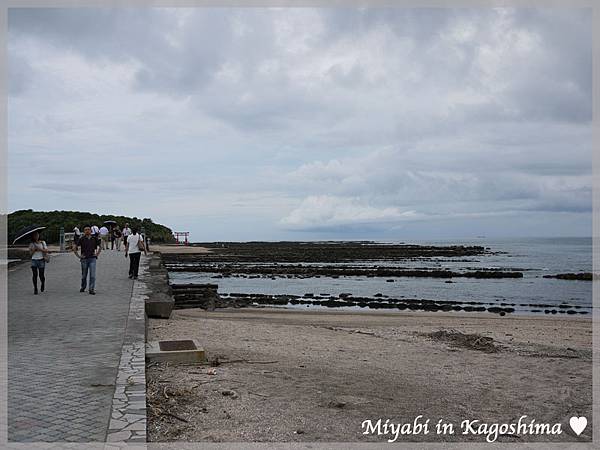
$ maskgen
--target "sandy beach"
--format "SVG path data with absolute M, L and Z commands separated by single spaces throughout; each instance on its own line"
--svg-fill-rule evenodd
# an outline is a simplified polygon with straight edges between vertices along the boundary
M 510 423 L 522 416 L 544 423 L 562 423 L 562 435 L 499 436 L 497 442 L 557 441 L 590 441 L 592 433 L 591 423 L 578 438 L 569 427 L 569 418 L 574 415 L 591 417 L 592 394 L 592 324 L 590 318 L 542 317 L 501 317 L 486 313 L 419 313 L 397 312 L 352 313 L 336 311 L 303 311 L 267 308 L 223 309 L 212 312 L 196 309 L 174 311 L 169 320 L 149 319 L 148 339 L 196 339 L 204 345 L 210 365 L 182 365 L 152 364 L 147 368 L 148 390 L 148 441 L 275 441 L 384 442 L 392 436 L 363 435 L 361 425 L 367 419 L 406 423 L 421 415 L 433 424 L 442 419 L 455 425 L 455 435 L 400 435 L 398 441 L 486 441 L 486 435 L 461 434 L 460 422 L 467 419 L 491 423 Z
M 202 254 L 209 253 L 211 250 L 207 248 L 198 246 L 169 245 L 165 244 L 151 244 L 151 250 L 155 252 L 159 252 L 162 254 Z

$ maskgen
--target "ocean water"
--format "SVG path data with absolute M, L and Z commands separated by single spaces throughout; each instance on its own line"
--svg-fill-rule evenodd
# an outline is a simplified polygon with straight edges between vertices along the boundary
M 170 277 L 172 283 L 215 283 L 219 285 L 218 293 L 254 293 L 284 295 L 324 294 L 336 296 L 342 293 L 349 293 L 356 297 L 360 296 L 371 297 L 378 293 L 394 298 L 411 299 L 446 300 L 466 302 L 475 301 L 497 306 L 501 303 L 514 304 L 515 314 L 529 314 L 533 304 L 558 306 L 562 303 L 579 306 L 581 310 L 591 311 L 592 301 L 592 281 L 545 279 L 543 275 L 573 272 L 592 272 L 592 238 L 559 238 L 491 239 L 480 238 L 462 241 L 411 241 L 406 243 L 429 245 L 479 245 L 488 248 L 492 254 L 482 256 L 449 258 L 445 257 L 423 258 L 407 261 L 368 261 L 356 262 L 351 265 L 373 265 L 412 268 L 433 268 L 457 271 L 486 268 L 522 271 L 524 276 L 519 279 L 496 279 L 452 278 L 453 283 L 445 283 L 446 279 L 430 278 L 392 277 L 388 278 L 348 277 L 331 278 L 325 277 L 300 279 L 296 278 L 212 278 L 216 274 L 189 272 L 171 272 Z M 307 309 L 306 305 L 288 306 Z M 310 306 L 317 309 L 326 307 Z M 348 309 L 363 309 L 356 307 Z

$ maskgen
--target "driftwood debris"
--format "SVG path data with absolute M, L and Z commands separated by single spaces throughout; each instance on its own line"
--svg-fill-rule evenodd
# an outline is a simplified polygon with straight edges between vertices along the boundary
M 249 391 L 248 390 L 248 394 L 250 394 L 262 397 L 268 398 L 270 397 L 269 395 L 261 394 Z
M 254 361 L 243 359 L 236 359 L 234 360 L 220 360 L 220 364 L 229 363 L 236 363 L 241 362 L 249 364 L 272 364 L 280 362 L 278 360 L 266 361 Z
M 159 415 L 172 417 L 186 423 L 189 423 L 189 421 L 181 417 L 167 411 L 161 411 L 159 414 Z

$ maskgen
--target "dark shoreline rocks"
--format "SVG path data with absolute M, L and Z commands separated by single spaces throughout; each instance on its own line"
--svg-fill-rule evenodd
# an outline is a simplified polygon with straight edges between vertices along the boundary
M 493 253 L 482 246 L 464 246 L 460 245 L 438 246 L 431 246 L 408 244 L 385 244 L 366 241 L 335 241 L 313 242 L 296 242 L 285 241 L 281 242 L 218 242 L 198 243 L 194 245 L 211 249 L 211 253 L 178 255 L 189 261 L 266 262 L 329 262 L 379 260 L 396 260 L 416 258 L 476 256 Z M 165 258 L 172 256 L 165 254 Z
M 588 272 L 583 273 L 567 273 L 552 275 L 544 275 L 543 278 L 550 278 L 566 280 L 578 280 L 593 281 L 593 274 Z
M 215 308 L 262 306 L 295 306 L 300 305 L 325 307 L 329 308 L 350 307 L 355 307 L 372 309 L 441 312 L 459 311 L 468 312 L 488 312 L 498 314 L 502 316 L 516 312 L 515 303 L 490 304 L 485 302 L 469 301 L 414 299 L 404 299 L 375 297 L 355 297 L 348 293 L 340 294 L 339 296 L 317 297 L 310 292 L 302 296 L 281 294 L 277 295 L 267 294 L 233 293 L 217 294 L 217 285 L 211 284 L 182 284 L 172 285 L 175 302 L 175 309 L 196 308 L 211 310 Z M 559 306 L 528 304 L 519 304 L 519 306 L 532 308 L 528 312 L 541 312 L 541 307 L 552 308 L 543 310 L 545 314 L 565 313 L 570 314 L 589 314 L 578 305 L 569 305 L 564 303 Z
M 167 265 L 169 271 L 176 272 L 193 272 L 216 273 L 218 278 L 241 274 L 246 275 L 250 278 L 255 278 L 256 274 L 270 277 L 287 275 L 307 277 L 316 277 L 325 276 L 329 277 L 350 276 L 382 277 L 386 278 L 393 277 L 418 277 L 441 278 L 471 278 L 490 279 L 513 278 L 523 278 L 523 273 L 515 271 L 482 270 L 462 272 L 434 269 L 400 269 L 389 267 L 378 267 L 370 268 L 351 266 L 342 267 L 336 266 L 309 266 L 300 264 L 296 265 L 256 265 L 252 266 L 226 263 L 216 264 L 200 264 L 190 265 L 178 263 L 172 258 Z M 393 282 L 393 279 L 388 279 L 387 282 Z

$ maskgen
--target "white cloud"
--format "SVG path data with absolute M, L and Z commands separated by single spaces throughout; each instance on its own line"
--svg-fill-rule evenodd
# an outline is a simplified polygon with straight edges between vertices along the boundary
M 414 211 L 402 211 L 396 207 L 376 208 L 364 203 L 358 198 L 337 197 L 328 195 L 321 196 L 310 196 L 303 200 L 301 204 L 287 216 L 281 220 L 281 225 L 292 229 L 296 228 L 304 230 L 313 229 L 341 228 L 351 226 L 377 225 L 378 226 L 394 224 L 399 221 L 418 218 Z

